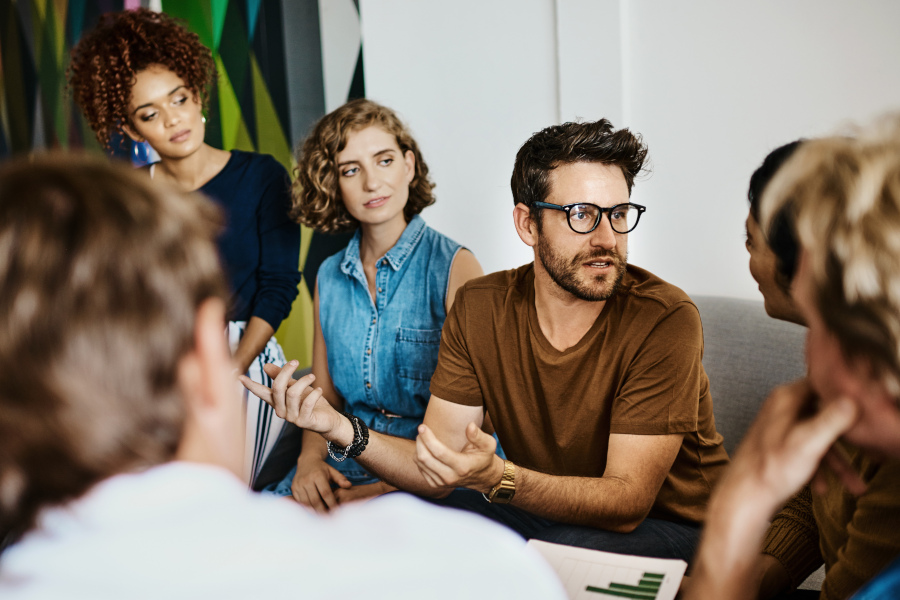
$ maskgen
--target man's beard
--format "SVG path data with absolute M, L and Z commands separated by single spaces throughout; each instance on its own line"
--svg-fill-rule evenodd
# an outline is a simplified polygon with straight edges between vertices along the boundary
M 578 255 L 569 261 L 555 252 L 547 241 L 546 236 L 540 236 L 538 243 L 538 255 L 544 268 L 557 285 L 580 300 L 591 301 L 605 301 L 612 297 L 616 292 L 626 271 L 626 262 L 615 249 L 595 251 Z M 606 275 L 598 275 L 591 277 L 586 281 L 579 277 L 579 272 L 584 264 L 600 258 L 608 258 L 616 271 L 611 279 Z

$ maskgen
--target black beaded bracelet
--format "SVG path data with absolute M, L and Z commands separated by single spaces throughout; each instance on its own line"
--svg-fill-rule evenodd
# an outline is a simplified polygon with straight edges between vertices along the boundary
M 337 462 L 342 462 L 348 458 L 355 458 L 361 454 L 367 445 L 369 438 L 369 430 L 367 426 L 361 419 L 354 415 L 339 411 L 343 415 L 348 418 L 354 430 L 354 437 L 351 444 L 342 449 L 330 441 L 327 444 L 327 450 L 330 457 Z

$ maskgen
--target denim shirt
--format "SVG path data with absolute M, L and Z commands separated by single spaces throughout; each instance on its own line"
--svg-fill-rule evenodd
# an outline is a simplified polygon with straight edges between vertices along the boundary
M 344 251 L 325 259 L 318 273 L 319 316 L 327 351 L 328 369 L 335 388 L 345 401 L 345 411 L 358 416 L 373 430 L 410 439 L 415 437 L 430 398 L 430 380 L 436 367 L 442 326 L 446 317 L 445 303 L 448 290 L 450 268 L 460 245 L 430 228 L 421 217 L 415 216 L 409 223 L 396 244 L 377 262 L 375 299 L 370 294 L 359 251 L 361 231 L 357 231 Z

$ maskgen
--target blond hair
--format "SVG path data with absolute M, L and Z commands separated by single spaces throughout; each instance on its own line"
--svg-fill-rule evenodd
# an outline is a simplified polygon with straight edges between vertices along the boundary
M 409 197 L 403 212 L 407 222 L 435 201 L 428 167 L 410 131 L 392 110 L 368 99 L 358 99 L 349 102 L 321 118 L 299 149 L 295 171 L 296 178 L 292 190 L 293 204 L 290 217 L 319 232 L 337 232 L 355 230 L 359 224 L 346 208 L 340 194 L 337 156 L 345 147 L 350 134 L 375 124 L 395 137 L 399 148 L 404 155 L 411 150 L 415 159 L 415 177 L 409 185 Z
M 894 117 L 852 137 L 834 137 L 812 140 L 803 144 L 769 184 L 763 197 L 762 226 L 767 232 L 781 208 L 791 211 L 796 219 L 798 237 L 810 263 L 817 307 L 827 327 L 837 338 L 847 359 L 862 359 L 878 373 L 895 382 L 900 378 L 900 118 Z
M 185 413 L 178 386 L 178 362 L 193 346 L 195 315 L 202 301 L 226 295 L 214 240 L 222 224 L 218 211 L 207 199 L 154 184 L 127 165 L 116 166 L 101 158 L 61 154 L 11 162 L 0 168 L 0 379 L 0 530 L 30 528 L 39 509 L 76 498 L 97 482 L 118 473 L 171 460 L 180 441 Z

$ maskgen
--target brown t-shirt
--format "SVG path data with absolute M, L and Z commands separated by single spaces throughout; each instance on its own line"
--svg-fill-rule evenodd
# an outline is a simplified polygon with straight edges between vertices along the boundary
M 515 464 L 552 475 L 598 477 L 604 475 L 610 433 L 649 435 L 684 433 L 684 441 L 649 516 L 702 523 L 710 493 L 729 460 L 716 430 L 707 376 L 702 365 L 703 339 L 698 309 L 684 292 L 640 268 L 629 265 L 618 291 L 605 305 L 596 322 L 576 345 L 563 351 L 556 350 L 541 332 L 535 308 L 533 264 L 513 270 L 495 273 L 468 282 L 459 291 L 444 325 L 437 367 L 430 384 L 433 396 L 467 406 L 482 406 L 489 413 L 505 453 Z

